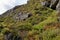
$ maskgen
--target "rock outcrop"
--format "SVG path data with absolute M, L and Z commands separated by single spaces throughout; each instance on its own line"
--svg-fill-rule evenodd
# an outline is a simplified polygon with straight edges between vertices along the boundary
M 45 6 L 49 7 L 55 10 L 56 8 L 56 10 L 60 10 L 60 0 L 49 0 L 51 1 L 45 1 L 40 3 L 44 6 Z
M 24 20 L 30 17 L 31 16 L 33 15 L 30 13 L 25 13 L 19 12 L 21 13 L 14 14 L 16 15 L 12 17 L 16 20 Z

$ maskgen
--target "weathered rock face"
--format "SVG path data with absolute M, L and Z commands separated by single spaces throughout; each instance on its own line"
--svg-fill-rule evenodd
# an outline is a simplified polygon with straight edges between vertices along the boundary
M 45 1 L 41 3 L 43 6 L 46 6 L 51 8 L 55 10 L 56 8 L 56 10 L 60 10 L 60 0 L 51 0 L 49 1 Z
M 60 0 L 56 7 L 56 10 L 60 11 Z
M 23 20 L 33 15 L 29 13 L 21 13 L 21 12 L 17 14 L 13 17 L 15 20 Z

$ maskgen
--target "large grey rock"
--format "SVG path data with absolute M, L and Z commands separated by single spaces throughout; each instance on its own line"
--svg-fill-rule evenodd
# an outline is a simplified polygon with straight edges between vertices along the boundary
M 32 15 L 33 14 L 28 13 L 24 13 L 20 12 L 21 13 L 14 14 L 16 15 L 12 17 L 16 20 L 22 20 L 26 19 Z

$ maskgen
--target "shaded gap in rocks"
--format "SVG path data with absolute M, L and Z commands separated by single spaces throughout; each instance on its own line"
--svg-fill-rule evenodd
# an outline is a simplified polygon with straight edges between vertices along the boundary
M 59 0 L 57 0 L 51 7 L 51 9 L 56 10 L 56 7 L 59 2 Z

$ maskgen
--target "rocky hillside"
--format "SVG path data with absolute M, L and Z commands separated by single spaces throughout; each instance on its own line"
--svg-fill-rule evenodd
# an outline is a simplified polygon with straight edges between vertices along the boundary
M 58 0 L 30 0 L 26 3 L 28 4 L 23 5 L 19 5 L 11 9 L 4 13 L 5 14 L 0 15 L 0 40 L 60 40 L 60 11 L 59 13 L 60 9 L 60 1 Z

